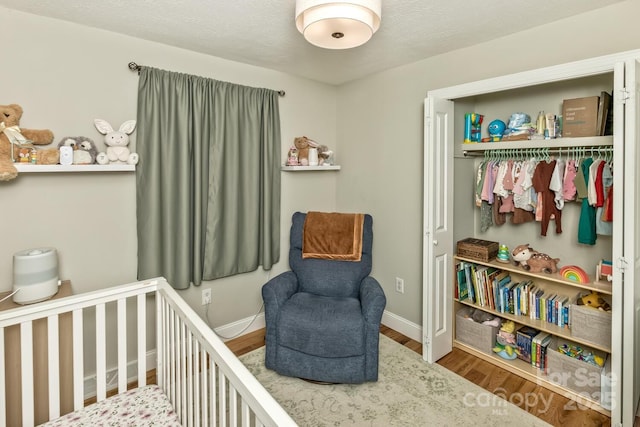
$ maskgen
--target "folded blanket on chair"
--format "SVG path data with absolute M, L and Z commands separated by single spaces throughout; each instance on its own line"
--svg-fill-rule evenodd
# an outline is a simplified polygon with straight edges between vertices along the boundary
M 364 214 L 358 213 L 352 214 L 342 213 L 308 212 L 306 216 L 303 231 L 303 240 L 302 255 L 303 259 L 310 258 L 351 261 L 361 261 Z

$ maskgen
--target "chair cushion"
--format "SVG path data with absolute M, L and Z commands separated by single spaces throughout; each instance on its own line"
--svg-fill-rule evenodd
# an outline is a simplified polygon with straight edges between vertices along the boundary
M 278 319 L 277 338 L 278 344 L 300 352 L 316 356 L 333 358 L 359 356 L 365 353 L 364 339 L 364 321 L 359 300 L 355 298 L 326 297 L 300 292 L 293 295 L 283 306 Z

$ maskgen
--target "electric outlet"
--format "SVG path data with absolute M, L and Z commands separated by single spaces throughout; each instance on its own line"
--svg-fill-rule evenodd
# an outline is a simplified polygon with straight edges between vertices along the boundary
M 211 289 L 209 288 L 202 290 L 202 305 L 206 305 L 211 303 Z
M 396 292 L 404 294 L 404 280 L 398 277 L 396 277 L 395 282 L 396 288 Z

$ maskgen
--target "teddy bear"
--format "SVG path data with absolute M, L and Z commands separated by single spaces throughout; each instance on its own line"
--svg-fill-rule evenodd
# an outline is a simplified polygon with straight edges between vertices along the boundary
M 40 130 L 20 128 L 19 126 L 23 111 L 22 107 L 17 104 L 11 104 L 7 105 L 0 105 L 0 181 L 8 181 L 17 177 L 18 172 L 13 163 L 19 159 L 19 152 L 22 144 L 30 147 L 33 145 L 46 145 L 52 143 L 54 137 L 51 130 L 45 129 Z M 44 149 L 36 151 L 36 163 L 41 164 L 57 164 L 59 160 L 59 153 L 57 149 Z
M 309 166 L 309 156 L 310 140 L 305 136 L 301 137 L 296 137 L 294 140 L 294 145 L 297 150 L 298 158 L 298 164 L 304 166 Z

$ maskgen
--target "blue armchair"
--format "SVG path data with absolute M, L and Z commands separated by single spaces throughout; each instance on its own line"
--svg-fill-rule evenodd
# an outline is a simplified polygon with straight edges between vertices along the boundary
M 303 229 L 306 213 L 295 212 L 293 216 L 290 237 L 289 263 L 291 270 L 276 276 L 263 286 L 262 293 L 265 306 L 266 332 L 266 367 L 283 375 L 330 383 L 359 383 L 378 380 L 378 359 L 380 322 L 386 303 L 386 298 L 380 285 L 370 274 L 372 266 L 372 216 L 364 215 L 361 261 L 345 261 L 302 258 Z

